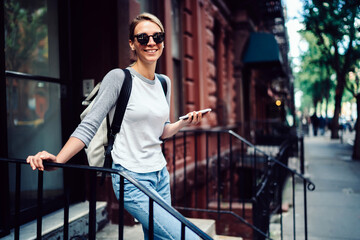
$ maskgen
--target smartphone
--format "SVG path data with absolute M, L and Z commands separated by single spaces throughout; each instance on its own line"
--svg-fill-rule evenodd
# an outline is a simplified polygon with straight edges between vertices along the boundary
M 213 110 L 210 108 L 206 108 L 208 109 L 205 109 L 197 111 L 198 113 L 202 113 L 202 115 L 203 115 Z M 186 120 L 188 117 L 188 115 L 185 115 L 178 118 L 181 120 Z

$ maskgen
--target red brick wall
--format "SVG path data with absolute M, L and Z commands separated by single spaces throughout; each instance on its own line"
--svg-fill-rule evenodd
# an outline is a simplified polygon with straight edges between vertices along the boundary
M 210 0 L 202 1 L 192 1 L 188 0 L 184 1 L 183 20 L 184 66 L 185 112 L 209 107 L 215 110 L 207 117 L 202 126 L 215 126 L 219 125 L 226 126 L 236 124 L 236 97 L 234 71 L 233 63 L 234 59 L 233 42 L 230 37 L 232 32 L 229 22 L 212 3 Z M 215 23 L 218 25 L 215 30 Z

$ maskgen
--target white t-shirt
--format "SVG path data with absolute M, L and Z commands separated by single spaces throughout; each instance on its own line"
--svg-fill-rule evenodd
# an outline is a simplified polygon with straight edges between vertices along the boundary
M 165 124 L 169 123 L 170 101 L 170 80 L 167 76 L 163 75 L 167 83 L 167 94 L 165 95 L 160 81 L 155 76 L 155 80 L 151 80 L 144 77 L 131 68 L 128 68 L 132 76 L 132 88 L 129 100 L 121 126 L 120 131 L 116 136 L 112 154 L 113 162 L 120 165 L 129 170 L 140 173 L 159 171 L 166 165 L 166 161 L 162 153 L 160 136 L 162 135 Z M 120 69 L 113 69 L 103 79 L 98 95 L 91 110 L 79 125 L 72 135 L 84 142 L 87 147 L 106 115 L 116 104 L 125 76 L 124 72 Z

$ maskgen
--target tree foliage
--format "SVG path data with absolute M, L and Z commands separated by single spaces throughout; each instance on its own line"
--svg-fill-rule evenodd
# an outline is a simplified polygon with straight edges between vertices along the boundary
M 348 91 L 352 94 L 356 101 L 357 107 L 357 113 L 358 117 L 356 123 L 354 127 L 356 132 L 354 144 L 353 155 L 353 159 L 355 159 L 360 160 L 360 123 L 359 119 L 360 107 L 360 69 L 357 67 L 355 67 L 354 72 L 350 72 L 349 76 L 349 80 L 347 86 Z
M 359 58 L 360 35 L 359 34 L 360 8 L 360 1 L 356 0 L 304 0 L 304 23 L 306 27 L 306 31 L 313 33 L 317 39 L 317 44 L 326 63 L 335 71 L 336 75 L 335 105 L 334 115 L 332 125 L 332 138 L 338 138 L 338 120 L 341 109 L 341 103 L 347 79 L 347 75 L 354 66 Z
M 308 46 L 307 51 L 303 52 L 300 57 L 301 59 L 300 71 L 295 75 L 298 85 L 297 87 L 304 93 L 302 98 L 304 107 L 306 112 L 310 112 L 310 109 L 313 107 L 316 111 L 320 105 L 325 101 L 325 107 L 327 106 L 330 96 L 330 92 L 333 92 L 334 87 L 334 83 L 331 79 L 331 75 L 333 72 L 331 68 L 330 69 L 327 61 L 322 54 L 321 50 L 317 44 L 317 39 L 315 35 L 307 31 L 301 32 L 302 39 L 306 42 Z M 323 109 L 319 109 L 326 112 L 327 108 Z

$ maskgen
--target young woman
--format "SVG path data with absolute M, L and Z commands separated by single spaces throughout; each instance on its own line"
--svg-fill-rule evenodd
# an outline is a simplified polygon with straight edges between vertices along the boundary
M 203 117 L 201 113 L 193 112 L 188 114 L 189 118 L 185 120 L 180 120 L 174 123 L 170 123 L 169 118 L 170 95 L 171 83 L 169 78 L 165 76 L 168 91 L 165 97 L 161 83 L 155 74 L 156 62 L 162 54 L 164 46 L 164 28 L 159 19 L 150 13 L 144 13 L 137 16 L 130 25 L 129 44 L 136 57 L 136 61 L 128 68 L 131 72 L 133 83 L 132 90 L 121 127 L 120 132 L 117 134 L 112 152 L 113 168 L 125 171 L 170 205 L 171 203 L 169 176 L 166 166 L 166 162 L 161 149 L 161 140 L 171 137 L 186 125 L 199 123 Z M 40 152 L 33 156 L 28 156 L 27 161 L 33 169 L 44 170 L 43 160 L 61 163 L 65 163 L 81 150 L 89 144 L 106 115 L 116 104 L 125 75 L 121 69 L 113 69 L 103 79 L 98 95 L 91 110 L 79 125 L 61 150 L 56 156 L 45 151 Z M 145 239 L 148 239 L 149 198 L 129 182 L 125 180 L 125 208 L 143 225 Z M 180 222 L 156 204 L 154 204 L 154 231 L 155 239 L 180 239 L 181 229 Z M 119 184 L 120 180 L 118 175 L 112 175 L 114 193 L 119 199 Z M 198 238 L 193 232 L 187 229 L 186 234 L 186 239 L 194 239 Z

